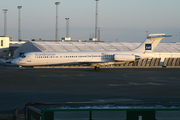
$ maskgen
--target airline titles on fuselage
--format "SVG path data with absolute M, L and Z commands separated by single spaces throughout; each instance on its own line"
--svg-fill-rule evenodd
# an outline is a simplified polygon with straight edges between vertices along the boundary
M 104 53 L 93 55 L 65 55 L 59 56 L 54 53 L 42 53 L 38 54 L 40 53 L 35 53 L 35 58 L 88 58 L 93 57 L 94 58 L 101 57 L 105 59 L 108 58 L 112 58 L 115 56 L 113 55 L 109 55 L 108 53 Z

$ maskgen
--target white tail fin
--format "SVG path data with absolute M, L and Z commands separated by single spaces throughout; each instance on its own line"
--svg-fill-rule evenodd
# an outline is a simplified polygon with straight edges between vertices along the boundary
M 149 53 L 153 52 L 153 51 L 159 43 L 164 37 L 171 37 L 172 35 L 158 34 L 150 34 L 146 37 L 148 38 L 139 46 L 135 49 L 134 50 L 134 51 L 145 52 L 149 52 Z

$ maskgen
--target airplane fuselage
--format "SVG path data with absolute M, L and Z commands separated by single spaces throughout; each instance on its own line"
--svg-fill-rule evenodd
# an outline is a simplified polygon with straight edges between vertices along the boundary
M 98 63 L 109 62 L 113 62 L 122 61 L 120 62 L 127 61 L 132 61 L 127 59 L 126 58 L 127 55 L 132 56 L 138 56 L 141 58 L 149 57 L 151 56 L 150 53 L 146 53 L 131 51 L 123 51 L 125 52 L 119 51 L 97 51 L 95 52 L 33 52 L 27 53 L 23 56 L 25 57 L 20 57 L 13 60 L 13 64 L 21 66 L 27 66 L 46 65 L 50 65 L 67 64 L 71 64 L 90 63 Z M 120 60 L 116 60 L 114 59 L 115 55 L 120 55 L 125 57 L 123 58 L 122 56 Z

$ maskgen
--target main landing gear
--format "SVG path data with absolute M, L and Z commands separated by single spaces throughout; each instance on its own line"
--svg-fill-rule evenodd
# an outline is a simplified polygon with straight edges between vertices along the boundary
M 96 66 L 93 68 L 97 71 L 101 70 L 100 69 L 98 66 Z

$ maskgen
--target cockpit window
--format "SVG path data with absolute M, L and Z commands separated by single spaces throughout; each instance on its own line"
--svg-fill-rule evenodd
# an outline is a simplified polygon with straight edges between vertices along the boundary
M 23 58 L 27 57 L 23 54 L 20 56 Z

